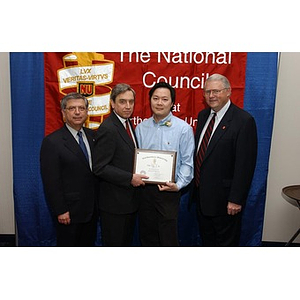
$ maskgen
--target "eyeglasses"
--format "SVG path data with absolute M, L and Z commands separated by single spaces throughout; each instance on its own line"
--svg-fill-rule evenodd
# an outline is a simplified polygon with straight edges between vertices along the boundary
M 87 108 L 83 106 L 69 106 L 71 107 L 66 107 L 65 109 L 71 112 L 75 112 L 77 108 L 79 111 L 79 112 L 83 112 L 83 111 L 87 110 Z
M 212 93 L 213 95 L 217 95 L 221 93 L 223 90 L 227 89 L 229 88 L 222 88 L 224 89 L 220 89 L 204 90 L 203 93 L 204 95 L 208 96 Z

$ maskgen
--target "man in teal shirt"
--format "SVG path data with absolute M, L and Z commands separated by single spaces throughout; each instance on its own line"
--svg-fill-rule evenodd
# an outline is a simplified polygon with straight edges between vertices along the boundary
M 147 184 L 140 188 L 140 195 L 141 205 L 139 211 L 139 216 L 140 238 L 142 246 L 178 246 L 177 222 L 181 193 L 181 189 L 188 185 L 193 178 L 194 169 L 193 165 L 194 141 L 194 136 L 192 127 L 185 122 L 172 114 L 172 109 L 175 103 L 175 91 L 173 87 L 167 83 L 163 82 L 159 82 L 150 90 L 149 95 L 151 108 L 153 116 L 139 124 L 136 129 L 136 133 L 138 144 L 140 149 L 176 151 L 177 157 L 175 175 L 175 182 L 167 182 L 162 185 Z

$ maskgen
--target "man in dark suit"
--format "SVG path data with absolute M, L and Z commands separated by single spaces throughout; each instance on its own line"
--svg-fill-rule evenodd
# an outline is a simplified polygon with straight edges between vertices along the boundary
M 133 174 L 134 156 L 134 151 L 137 146 L 135 134 L 129 118 L 133 111 L 135 100 L 135 92 L 128 84 L 118 84 L 112 89 L 111 96 L 111 104 L 113 111 L 110 115 L 100 126 L 97 132 L 96 138 L 95 149 L 94 172 L 99 179 L 99 204 L 102 238 L 104 246 L 131 246 L 139 202 L 135 195 L 137 186 L 144 185 L 143 179 L 148 177 L 137 174 Z
M 207 79 L 204 88 L 204 96 L 209 108 L 205 109 L 199 113 L 195 139 L 196 146 L 195 157 L 194 197 L 196 198 L 200 232 L 204 246 L 238 246 L 240 236 L 242 211 L 245 205 L 255 169 L 257 153 L 257 133 L 255 120 L 250 114 L 230 102 L 231 87 L 227 78 L 218 74 L 214 74 Z M 208 131 L 212 131 L 210 137 Z
M 57 238 L 57 246 L 95 246 L 97 219 L 95 186 L 96 178 L 92 172 L 93 148 L 93 131 L 83 127 L 88 115 L 88 101 L 83 95 L 76 93 L 70 93 L 63 98 L 61 102 L 61 109 L 65 122 L 64 126 L 56 131 L 45 137 L 42 143 L 40 154 L 41 173 L 46 197 L 53 212 L 56 218 Z

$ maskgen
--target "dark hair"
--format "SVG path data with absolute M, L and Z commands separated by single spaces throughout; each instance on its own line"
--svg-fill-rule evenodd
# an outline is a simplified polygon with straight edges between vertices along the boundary
M 130 85 L 124 83 L 120 83 L 115 86 L 114 87 L 111 92 L 110 97 L 111 101 L 112 99 L 114 103 L 116 99 L 116 97 L 120 94 L 125 93 L 127 91 L 131 91 L 133 93 L 134 99 L 136 94 L 134 90 L 132 89 Z
M 169 89 L 171 96 L 172 103 L 174 106 L 175 102 L 175 89 L 169 84 L 165 82 L 159 82 L 157 83 L 150 89 L 149 94 L 149 98 L 151 101 L 151 98 L 155 90 L 159 88 L 165 88 Z
M 75 92 L 72 92 L 68 94 L 63 97 L 60 104 L 61 104 L 61 108 L 62 110 L 66 109 L 67 103 L 69 100 L 74 99 L 81 99 L 85 101 L 85 105 L 87 109 L 89 104 L 87 99 L 86 98 L 86 97 L 79 93 Z

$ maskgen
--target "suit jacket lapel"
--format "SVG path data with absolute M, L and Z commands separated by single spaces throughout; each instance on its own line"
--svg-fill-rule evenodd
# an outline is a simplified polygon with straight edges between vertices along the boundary
M 135 132 L 135 131 L 131 122 L 129 118 L 128 120 L 129 122 L 129 126 L 131 127 L 134 138 L 137 148 L 138 148 L 138 144 L 137 139 Z
M 211 110 L 210 109 L 206 109 L 205 113 L 201 116 L 203 117 L 198 117 L 198 125 L 197 130 L 195 135 L 195 139 L 196 151 L 198 146 L 201 133 L 209 116 Z
M 115 125 L 116 126 L 119 133 L 123 139 L 130 147 L 130 148 L 134 149 L 134 144 L 130 137 L 129 136 L 124 126 L 115 114 L 113 111 L 111 114 L 112 120 Z
M 67 148 L 73 153 L 90 169 L 89 164 L 85 156 L 76 140 L 74 138 L 70 131 L 68 130 L 66 126 L 64 126 L 63 133 L 63 138 L 65 147 Z

